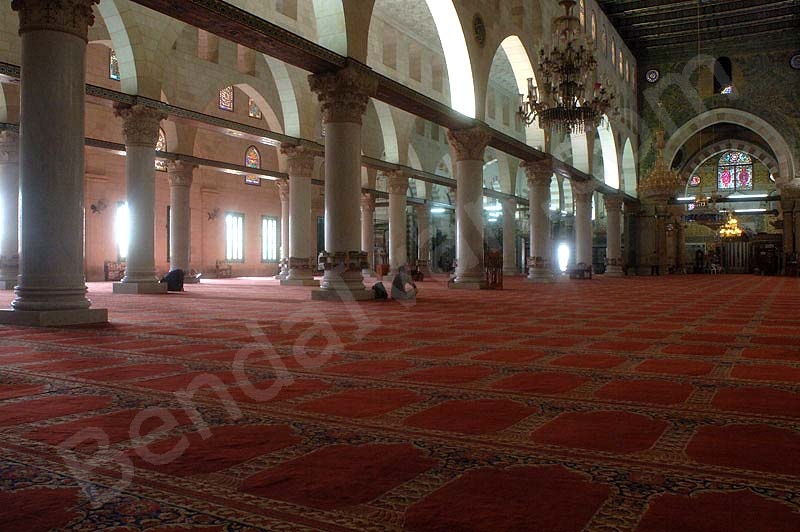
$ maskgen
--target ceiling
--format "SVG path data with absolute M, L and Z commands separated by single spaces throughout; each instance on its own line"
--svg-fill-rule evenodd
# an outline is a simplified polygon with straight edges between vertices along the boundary
M 637 56 L 658 49 L 702 44 L 722 39 L 740 39 L 744 36 L 750 37 L 759 36 L 769 42 L 770 37 L 779 33 L 794 39 L 800 30 L 800 0 L 646 0 L 597 0 L 601 7 L 624 40 Z

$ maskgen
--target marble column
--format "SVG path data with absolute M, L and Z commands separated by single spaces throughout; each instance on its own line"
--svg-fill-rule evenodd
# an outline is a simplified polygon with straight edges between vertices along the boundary
M 406 213 L 408 184 L 408 176 L 403 171 L 392 171 L 387 173 L 389 196 L 389 259 L 390 273 L 393 277 L 401 266 L 407 266 L 408 261 L 407 252 L 407 220 Z
M 190 211 L 190 193 L 193 180 L 193 174 L 197 166 L 177 160 L 168 164 L 167 169 L 170 188 L 170 266 L 171 270 L 179 269 L 186 273 L 184 283 L 196 283 L 200 281 L 194 276 L 189 274 L 190 267 L 191 218 Z
M 281 280 L 281 285 L 298 286 L 319 286 L 319 282 L 313 278 L 314 271 L 310 257 L 314 254 L 311 250 L 311 242 L 316 240 L 316 225 L 312 226 L 309 214 L 311 210 L 311 179 L 313 174 L 315 153 L 307 147 L 290 144 L 283 144 L 280 149 L 282 154 L 286 157 L 289 178 L 288 219 L 288 257 L 287 262 L 288 268 L 285 278 Z
M 362 272 L 363 276 L 368 277 L 376 277 L 377 275 L 373 268 L 374 262 L 374 248 L 375 234 L 374 223 L 375 199 L 373 193 L 362 193 L 361 198 L 361 238 L 362 248 L 367 254 L 368 267 L 364 268 Z
M 417 223 L 418 232 L 417 241 L 418 246 L 417 268 L 425 277 L 429 277 L 433 274 L 430 268 L 431 263 L 432 241 L 430 218 L 430 209 L 428 203 L 415 205 L 415 212 Z
M 123 120 L 123 131 L 126 147 L 126 187 L 130 226 L 129 247 L 125 274 L 122 281 L 113 285 L 113 293 L 134 294 L 144 294 L 167 293 L 167 283 L 159 283 L 155 273 L 154 243 L 155 199 L 155 150 L 160 122 L 166 116 L 155 110 L 139 105 L 115 104 L 115 114 Z
M 516 221 L 515 217 L 516 211 L 516 200 L 512 199 L 507 199 L 502 202 L 503 212 L 503 276 L 514 276 L 518 274 L 516 255 Z
M 622 267 L 622 244 L 621 221 L 621 210 L 623 202 L 623 198 L 618 195 L 605 195 L 604 198 L 607 221 L 607 249 L 606 256 L 607 266 L 605 275 L 611 277 L 619 277 L 623 276 Z
M 10 6 L 19 14 L 21 43 L 20 150 L 20 250 L 19 275 L 12 309 L 0 312 L 0 323 L 41 326 L 53 326 L 107 322 L 106 309 L 92 309 L 86 296 L 83 231 L 84 215 L 84 140 L 86 47 L 88 28 L 94 21 L 92 7 L 98 0 L 72 0 L 57 2 L 38 0 L 14 0 Z
M 289 263 L 288 265 L 289 245 L 290 214 L 289 209 L 290 183 L 286 181 L 277 181 L 276 185 L 278 189 L 281 208 L 280 235 L 280 262 L 279 271 L 275 278 L 282 281 L 288 277 Z
M 790 255 L 795 252 L 794 231 L 794 214 L 793 210 L 794 206 L 794 199 L 786 199 L 782 198 L 780 202 L 781 206 L 783 223 L 782 230 L 783 253 L 784 259 L 784 264 Z M 781 195 L 783 196 L 784 192 L 782 190 Z
M 19 138 L 17 133 L 8 130 L 0 132 L 0 209 L 2 209 L 0 245 L 0 289 L 10 290 L 16 286 L 19 269 L 19 164 L 18 144 Z
M 596 185 L 594 181 L 586 181 L 582 182 L 572 181 L 572 187 L 576 205 L 575 222 L 576 263 L 592 264 L 592 222 L 591 218 L 593 193 L 595 189 Z
M 448 131 L 448 141 L 452 149 L 455 177 L 457 182 L 456 199 L 456 229 L 457 235 L 456 244 L 457 266 L 454 282 L 450 284 L 450 288 L 479 289 L 487 289 L 484 267 L 483 179 L 484 151 L 490 139 L 490 134 L 478 127 L 466 129 Z
M 553 282 L 551 230 L 549 214 L 551 181 L 553 172 L 552 165 L 548 159 L 543 161 L 529 161 L 522 164 L 526 174 L 528 183 L 529 197 L 530 254 L 528 260 L 528 273 L 527 280 L 533 282 Z
M 377 80 L 363 67 L 351 62 L 344 68 L 336 72 L 309 75 L 310 89 L 317 94 L 325 127 L 325 251 L 319 256 L 324 272 L 321 288 L 312 292 L 312 299 L 331 300 L 365 300 L 374 298 L 374 292 L 364 287 L 362 270 L 368 266 L 366 252 L 361 250 L 360 220 L 359 208 L 361 193 L 361 140 L 362 118 L 370 97 L 377 88 Z

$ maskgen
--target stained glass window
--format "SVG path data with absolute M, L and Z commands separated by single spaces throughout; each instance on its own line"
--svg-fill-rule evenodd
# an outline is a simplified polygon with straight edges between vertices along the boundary
M 718 188 L 722 190 L 749 190 L 753 188 L 752 175 L 753 169 L 751 157 L 745 153 L 736 151 L 730 151 L 725 153 L 720 157 L 718 165 Z
M 120 75 L 119 64 L 118 58 L 115 50 L 111 49 L 109 57 L 109 78 L 115 80 L 120 81 L 121 77 Z
M 165 152 L 167 149 L 166 135 L 163 129 L 159 128 L 159 133 L 157 142 L 156 147 L 156 151 Z M 167 171 L 167 161 L 162 159 L 155 159 L 155 169 L 158 171 Z
M 256 102 L 251 98 L 249 100 L 248 113 L 251 118 L 262 119 L 262 113 Z
M 247 150 L 245 156 L 245 166 L 249 168 L 259 169 L 261 166 L 260 155 L 256 147 L 250 146 Z M 260 177 L 256 175 L 245 175 L 245 184 L 260 186 L 261 182 Z
M 692 187 L 696 187 L 700 185 L 701 181 L 701 179 L 699 175 L 692 175 L 689 181 L 689 186 Z
M 224 88 L 219 91 L 219 107 L 221 110 L 232 111 L 234 110 L 234 90 L 233 86 L 229 86 Z

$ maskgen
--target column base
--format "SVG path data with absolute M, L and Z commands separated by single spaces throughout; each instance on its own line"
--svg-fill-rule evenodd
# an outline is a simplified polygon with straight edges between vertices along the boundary
M 456 280 L 453 283 L 449 283 L 448 287 L 452 289 L 480 290 L 485 290 L 489 289 L 489 284 L 485 281 L 480 281 L 466 280 L 462 281 Z
M 289 278 L 287 279 L 283 279 L 279 282 L 281 286 L 312 286 L 319 287 L 320 285 L 319 281 L 312 278 L 308 279 Z
M 368 289 L 348 291 L 342 290 L 332 290 L 320 289 L 311 291 L 311 299 L 317 301 L 335 301 L 339 302 L 350 301 L 361 301 L 374 300 L 375 296 L 374 291 Z
M 610 277 L 624 277 L 624 274 L 620 266 L 608 265 L 606 270 L 603 276 Z
M 98 309 L 90 308 L 88 309 L 54 310 L 38 311 L 27 311 L 8 309 L 0 309 L 0 324 L 41 327 L 48 327 L 108 323 L 108 314 L 107 309 Z
M 167 294 L 168 288 L 166 283 L 150 282 L 119 282 L 113 284 L 113 293 L 118 294 Z
M 555 281 L 555 279 L 552 271 L 548 269 L 542 269 L 534 268 L 530 270 L 530 271 L 526 279 L 528 282 L 539 283 L 551 283 Z

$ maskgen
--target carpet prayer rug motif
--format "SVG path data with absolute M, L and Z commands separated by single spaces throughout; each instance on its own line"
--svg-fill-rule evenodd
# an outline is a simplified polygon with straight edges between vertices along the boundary
M 108 308 L 111 323 L 105 326 L 41 329 L 0 326 L 0 531 L 162 531 L 353 530 L 472 531 L 800 531 L 800 283 L 800 279 L 723 275 L 612 279 L 597 276 L 588 283 L 565 280 L 543 286 L 510 277 L 500 291 L 447 290 L 443 278 L 426 279 L 413 306 L 391 301 L 338 303 L 311 301 L 308 289 L 256 278 L 205 281 L 178 295 L 113 295 L 110 283 L 90 283 L 88 292 L 96 308 Z M 698 308 L 698 292 L 726 305 Z

